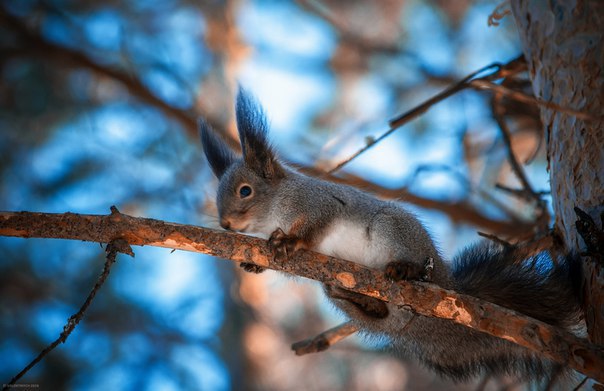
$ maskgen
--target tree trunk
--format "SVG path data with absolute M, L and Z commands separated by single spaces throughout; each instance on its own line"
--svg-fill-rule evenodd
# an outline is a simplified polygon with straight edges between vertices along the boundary
M 565 0 L 512 0 L 511 4 L 528 64 L 534 92 L 538 98 L 591 114 L 595 120 L 587 121 L 546 108 L 541 108 L 541 118 L 547 143 L 547 154 L 554 213 L 556 217 L 554 229 L 561 239 L 566 250 L 577 251 L 584 248 L 584 244 L 577 234 L 574 224 L 577 218 L 572 207 L 577 206 L 588 213 L 599 224 L 604 207 L 604 2 L 600 0 L 573 1 Z M 604 345 L 604 276 L 602 265 L 588 260 L 584 265 L 585 312 L 588 330 L 592 342 Z

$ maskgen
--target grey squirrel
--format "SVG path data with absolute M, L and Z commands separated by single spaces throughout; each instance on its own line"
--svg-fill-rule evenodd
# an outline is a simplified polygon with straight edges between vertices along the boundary
M 305 176 L 280 161 L 267 138 L 268 125 L 262 107 L 248 94 L 240 88 L 236 103 L 236 119 L 243 156 L 235 152 L 201 119 L 199 125 L 204 152 L 219 183 L 216 202 L 222 228 L 240 232 L 259 234 L 267 238 L 277 258 L 302 248 L 308 249 L 382 270 L 393 280 L 415 280 L 428 279 L 439 286 L 477 297 L 520 312 L 553 325 L 568 328 L 576 322 L 579 312 L 577 287 L 573 283 L 577 262 L 572 258 L 550 261 L 544 253 L 526 260 L 523 254 L 511 247 L 483 243 L 465 250 L 457 256 L 450 266 L 443 262 L 428 232 L 416 217 L 404 209 L 400 203 L 380 200 L 355 188 Z M 442 319 L 419 316 L 390 304 L 333 286 L 324 286 L 325 291 L 331 301 L 351 318 L 364 332 L 388 336 L 396 348 L 444 376 L 457 380 L 465 380 L 485 372 L 489 374 L 506 374 L 529 380 L 553 377 L 560 368 L 556 363 L 515 344 Z M 262 267 L 243 263 L 244 270 L 261 273 Z

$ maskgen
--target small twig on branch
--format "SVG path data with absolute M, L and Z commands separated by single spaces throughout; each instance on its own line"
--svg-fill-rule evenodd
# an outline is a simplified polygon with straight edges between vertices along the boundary
M 514 246 L 510 243 L 496 236 L 497 235 L 490 234 L 483 232 L 478 231 L 477 234 L 480 236 L 499 244 L 505 247 L 511 247 Z
M 512 148 L 511 136 L 511 132 L 505 121 L 504 114 L 504 109 L 501 103 L 503 96 L 500 94 L 495 94 L 492 103 L 492 111 L 495 119 L 501 131 L 502 137 L 507 150 L 508 160 L 514 172 L 521 183 L 526 194 L 527 198 L 540 201 L 541 199 L 534 191 L 527 178 L 523 168 L 519 163 Z
M 446 319 L 482 332 L 505 339 L 536 352 L 599 381 L 604 381 L 604 352 L 587 341 L 560 329 L 489 302 L 441 288 L 433 284 L 407 281 L 393 282 L 387 279 L 382 271 L 371 269 L 362 265 L 309 251 L 301 250 L 295 252 L 286 259 L 276 262 L 266 240 L 234 233 L 143 218 L 135 218 L 118 212 L 107 215 L 51 214 L 27 212 L 0 212 L 0 235 L 22 237 L 41 237 L 83 240 L 95 242 L 108 242 L 117 237 L 122 238 L 132 245 L 150 245 L 204 253 L 238 262 L 245 262 L 322 282 L 329 285 L 375 298 L 400 306 L 404 306 L 419 315 Z
M 49 353 L 57 347 L 60 343 L 64 343 L 84 316 L 85 312 L 92 302 L 97 292 L 105 282 L 110 272 L 111 268 L 115 262 L 117 253 L 119 252 L 134 256 L 134 253 L 126 241 L 122 239 L 117 239 L 107 243 L 106 252 L 107 254 L 103 269 L 94 286 L 83 304 L 77 313 L 71 316 L 64 327 L 62 332 L 59 337 L 38 354 L 38 356 L 33 360 L 21 371 L 11 379 L 8 383 L 3 386 L 3 391 L 8 389 L 13 385 L 46 356 Z
M 543 251 L 547 251 L 551 253 L 559 253 L 560 249 L 557 245 L 553 233 L 551 232 L 544 234 L 535 235 L 534 239 L 515 242 L 509 242 L 494 235 L 482 232 L 477 232 L 478 235 L 501 245 L 508 248 L 513 248 L 516 253 L 522 256 L 522 259 L 528 259 Z M 554 257 L 552 257 L 552 262 L 556 262 Z
M 494 197 L 489 193 L 483 190 L 478 186 L 474 186 L 470 180 L 451 166 L 431 164 L 429 165 L 419 165 L 407 181 L 403 188 L 410 188 L 419 175 L 420 173 L 434 171 L 450 172 L 451 176 L 455 178 L 463 186 L 467 188 L 468 192 L 473 193 L 482 198 L 486 202 L 498 208 L 503 213 L 513 221 L 518 222 L 522 220 L 522 218 L 518 216 L 517 211 L 507 205 Z
M 294 350 L 296 355 L 300 356 L 312 353 L 322 352 L 332 346 L 341 340 L 355 333 L 359 330 L 357 326 L 354 325 L 349 321 L 325 331 L 312 338 L 297 342 L 292 344 L 292 350 Z
M 488 19 L 488 26 L 499 26 L 502 19 L 506 16 L 511 14 L 510 3 L 509 5 L 509 0 L 505 0 L 497 6 L 489 16 Z
M 515 189 L 504 185 L 500 183 L 496 183 L 495 186 L 498 189 L 517 197 L 525 200 L 530 201 L 534 198 L 531 196 L 527 197 L 526 190 L 524 189 Z M 535 191 L 535 196 L 540 197 L 551 193 L 551 191 Z
M 507 153 L 509 162 L 512 169 L 522 186 L 522 190 L 514 190 L 498 183 L 496 187 L 527 201 L 536 203 L 537 212 L 536 221 L 536 227 L 539 231 L 544 232 L 548 231 L 549 221 L 549 212 L 545 201 L 542 197 L 543 193 L 535 191 L 531 185 L 525 173 L 524 169 L 517 159 L 512 146 L 511 136 L 511 132 L 504 118 L 504 108 L 501 101 L 503 97 L 502 93 L 496 92 L 492 101 L 492 109 L 493 115 L 500 129 Z

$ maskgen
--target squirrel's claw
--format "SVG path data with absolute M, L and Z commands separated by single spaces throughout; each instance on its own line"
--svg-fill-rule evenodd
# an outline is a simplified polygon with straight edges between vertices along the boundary
M 252 263 L 243 262 L 239 264 L 240 267 L 244 269 L 244 271 L 253 273 L 258 274 L 263 272 L 267 269 L 265 268 Z
M 385 277 L 393 281 L 409 280 L 426 281 L 431 281 L 432 273 L 434 266 L 434 261 L 431 257 L 426 259 L 423 265 L 418 264 L 414 262 L 404 261 L 393 261 L 387 264 L 385 268 Z
M 271 249 L 273 253 L 274 259 L 277 261 L 281 261 L 287 258 L 291 254 L 295 252 L 298 241 L 296 237 L 285 234 L 281 228 L 277 228 L 271 235 L 268 240 L 268 244 Z
M 419 280 L 423 272 L 423 266 L 416 263 L 405 261 L 392 261 L 387 264 L 385 268 L 385 276 L 389 279 L 393 281 L 410 280 Z

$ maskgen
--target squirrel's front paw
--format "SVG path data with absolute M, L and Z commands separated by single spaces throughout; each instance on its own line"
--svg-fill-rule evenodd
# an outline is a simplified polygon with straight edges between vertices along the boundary
M 268 244 L 272 251 L 274 256 L 275 260 L 284 260 L 295 251 L 298 241 L 296 237 L 285 234 L 280 228 L 277 228 L 271 235 L 268 240 Z
M 266 270 L 264 267 L 251 263 L 243 262 L 238 265 L 242 268 L 247 272 L 249 272 L 257 274 L 264 272 Z
M 385 277 L 393 281 L 410 280 L 426 281 L 430 281 L 432 276 L 432 271 L 434 267 L 434 259 L 430 257 L 426 259 L 423 265 L 414 262 L 404 261 L 394 261 L 387 264 L 385 270 Z

